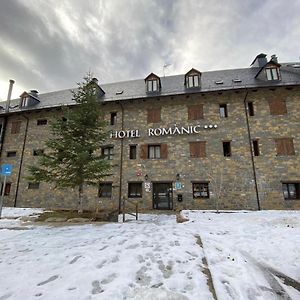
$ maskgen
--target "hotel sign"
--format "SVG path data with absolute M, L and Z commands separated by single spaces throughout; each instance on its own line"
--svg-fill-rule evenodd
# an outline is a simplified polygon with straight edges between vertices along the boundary
M 154 136 L 176 135 L 195 134 L 199 134 L 203 129 L 206 130 L 217 129 L 219 125 L 213 124 L 205 125 L 201 125 L 197 124 L 199 125 L 179 126 L 175 125 L 171 127 L 165 128 L 166 127 L 158 128 L 150 128 L 147 130 L 147 134 L 149 137 Z M 141 137 L 140 132 L 138 129 L 133 129 L 135 130 L 130 130 L 112 131 L 110 135 L 111 138 L 123 139 L 124 138 L 137 138 Z

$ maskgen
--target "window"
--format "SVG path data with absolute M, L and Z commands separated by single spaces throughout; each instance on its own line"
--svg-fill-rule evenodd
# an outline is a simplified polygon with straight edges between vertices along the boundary
M 140 182 L 131 182 L 129 183 L 128 184 L 128 198 L 141 198 L 142 196 L 142 183 Z
M 282 183 L 282 189 L 284 197 L 285 200 L 289 200 L 300 199 L 300 187 L 299 183 Z
M 28 185 L 28 189 L 39 189 L 39 187 L 40 183 L 38 182 L 29 182 Z
M 37 120 L 37 125 L 40 126 L 47 125 L 47 119 L 41 119 Z
M 253 102 L 249 102 L 247 103 L 248 107 L 248 112 L 249 116 L 254 116 L 254 107 Z
M 204 141 L 200 141 L 196 142 L 190 142 L 190 157 L 206 157 L 206 142 Z
M 149 145 L 148 148 L 148 158 L 153 159 L 161 158 L 161 146 L 159 145 Z
M 21 97 L 21 107 L 26 107 L 28 105 L 29 97 L 27 96 L 23 97 Z
M 279 139 L 275 139 L 275 141 L 277 153 L 278 156 L 285 155 L 295 155 L 293 140 L 292 138 L 277 138 Z
M 11 183 L 6 183 L 5 186 L 4 192 L 4 196 L 6 196 L 10 195 L 11 187 Z M 3 184 L 2 182 L 1 189 L 1 196 L 2 194 L 3 188 Z
M 188 88 L 199 87 L 199 75 L 189 75 L 187 78 L 187 84 Z
M 158 80 L 156 79 L 152 79 L 154 80 L 147 80 L 147 91 L 150 92 L 158 91 Z
M 16 122 L 12 122 L 11 133 L 12 134 L 16 134 L 20 132 L 21 122 L 22 121 L 14 121 Z
M 194 120 L 203 119 L 203 106 L 201 103 L 200 105 L 196 105 L 188 106 L 188 120 Z
M 161 121 L 161 108 L 154 108 L 152 109 L 148 109 L 147 112 L 147 123 L 157 123 Z
M 100 183 L 99 185 L 98 196 L 101 198 L 111 198 L 112 194 L 112 183 Z
M 227 104 L 221 104 L 220 103 L 219 108 L 220 117 L 224 118 L 228 117 Z
M 258 156 L 260 155 L 259 148 L 259 141 L 257 140 L 252 140 L 253 148 L 253 154 L 254 156 Z
M 7 157 L 16 157 L 16 153 L 18 152 L 15 151 L 8 151 L 7 153 Z
M 113 147 L 111 146 L 107 147 L 102 148 L 102 154 L 106 159 L 111 160 L 113 159 Z
M 136 159 L 137 150 L 137 146 L 135 145 L 130 145 L 129 154 L 129 158 L 132 159 Z
M 266 68 L 267 80 L 279 80 L 279 69 L 277 68 Z
M 115 125 L 117 121 L 117 112 L 112 112 L 110 116 L 110 125 Z
M 270 114 L 273 115 L 282 115 L 287 114 L 287 112 L 286 103 L 284 99 L 273 99 L 268 101 L 269 102 Z
M 43 155 L 44 151 L 44 149 L 34 149 L 33 152 L 33 156 L 39 156 Z
M 192 183 L 193 193 L 193 198 L 209 198 L 209 183 L 207 182 L 194 182 L 196 183 Z
M 229 141 L 224 141 L 223 144 L 223 153 L 225 157 L 230 157 L 231 155 L 231 142 Z

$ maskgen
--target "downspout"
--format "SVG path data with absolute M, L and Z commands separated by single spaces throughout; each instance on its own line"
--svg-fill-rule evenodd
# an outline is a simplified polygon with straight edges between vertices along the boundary
M 120 166 L 119 183 L 119 213 L 121 213 L 122 205 L 122 186 L 123 168 L 123 144 L 124 139 L 121 139 L 120 159 Z M 123 132 L 124 128 L 124 107 L 120 100 L 120 102 L 119 102 L 121 109 L 122 113 L 121 120 L 121 129 Z
M 4 138 L 6 129 L 7 119 L 9 117 L 5 116 L 3 119 L 0 135 L 0 158 L 2 155 L 3 146 L 4 142 Z M 5 109 L 5 113 L 9 113 L 9 110 L 11 97 L 13 86 L 13 85 L 15 82 L 14 80 L 10 79 L 9 82 L 9 87 L 8 92 L 6 105 Z
M 253 174 L 254 181 L 255 185 L 256 196 L 257 200 L 257 205 L 259 212 L 261 209 L 259 196 L 258 189 L 257 180 L 255 164 L 254 160 L 253 151 L 251 134 L 250 129 L 249 119 L 247 111 L 247 105 L 246 101 L 248 96 L 248 90 L 246 90 L 246 93 L 244 99 L 244 105 L 246 120 L 248 135 L 249 144 L 251 159 Z
M 19 190 L 19 186 L 21 175 L 22 168 L 24 155 L 25 148 L 27 137 L 28 130 L 29 118 L 24 115 L 23 116 L 26 120 L 25 134 L 24 137 L 22 150 L 21 154 L 21 158 L 20 160 L 18 176 L 17 181 L 16 191 L 14 203 L 14 207 L 16 207 L 17 203 L 18 192 Z

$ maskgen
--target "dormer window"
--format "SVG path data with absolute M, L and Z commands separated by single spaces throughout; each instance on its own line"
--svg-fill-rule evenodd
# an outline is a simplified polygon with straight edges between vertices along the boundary
M 187 83 L 189 88 L 198 87 L 199 87 L 199 75 L 190 75 L 186 78 L 188 78 Z
M 146 92 L 149 93 L 155 92 L 159 92 L 161 88 L 161 83 L 160 79 L 156 74 L 152 73 L 145 78 Z
M 271 68 L 266 68 L 267 81 L 268 80 L 277 80 L 281 79 L 279 77 L 279 69 L 275 67 Z
M 23 96 L 25 97 L 21 97 L 21 107 L 27 107 L 28 105 L 29 97 L 27 96 Z
M 151 79 L 153 80 L 148 80 L 147 83 L 147 91 L 149 92 L 153 92 L 158 91 L 158 80 L 156 79 Z
M 185 80 L 184 85 L 185 83 L 186 88 L 195 88 L 200 87 L 200 81 L 201 73 L 197 70 L 195 69 L 191 69 L 190 71 L 185 74 Z

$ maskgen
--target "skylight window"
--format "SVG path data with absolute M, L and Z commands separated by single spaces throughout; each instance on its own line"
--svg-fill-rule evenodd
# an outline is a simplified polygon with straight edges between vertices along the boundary
M 118 92 L 117 90 L 116 95 L 120 95 L 123 94 L 123 90 L 119 91 Z
M 241 83 L 243 81 L 241 79 L 237 78 L 233 79 L 233 82 L 236 83 Z
M 215 81 L 215 85 L 216 84 L 218 85 L 223 84 L 223 80 L 218 80 L 220 81 Z

